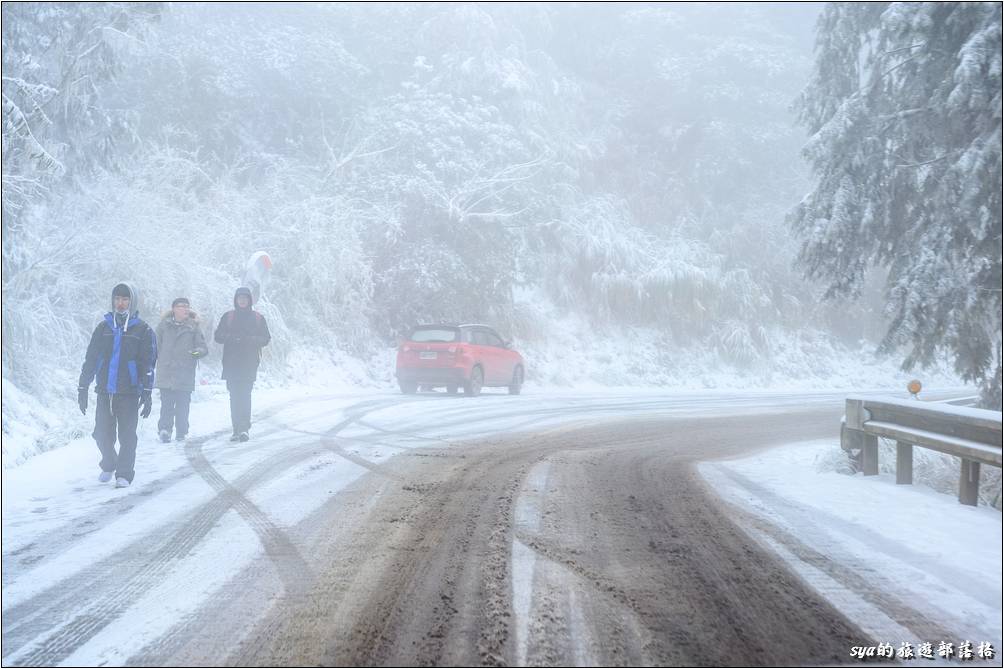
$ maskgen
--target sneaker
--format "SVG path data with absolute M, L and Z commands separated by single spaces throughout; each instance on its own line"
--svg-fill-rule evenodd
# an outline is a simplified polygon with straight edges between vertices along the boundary
M 130 486 L 130 481 L 122 477 L 117 477 L 115 488 L 125 488 Z
M 241 432 L 238 436 L 238 440 L 241 442 L 246 442 L 249 440 L 249 436 L 247 432 Z
M 166 430 L 160 430 L 159 435 L 161 442 L 166 443 L 170 442 L 171 436 L 170 432 Z
M 105 483 L 109 482 L 112 478 L 113 474 L 112 472 L 103 471 L 99 474 L 98 481 L 101 483 Z
M 230 440 L 232 442 L 236 442 L 240 440 L 240 438 L 239 434 L 235 432 L 231 437 Z

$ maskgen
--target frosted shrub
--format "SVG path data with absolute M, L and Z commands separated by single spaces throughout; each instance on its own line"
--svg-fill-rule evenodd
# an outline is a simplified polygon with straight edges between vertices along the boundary
M 958 496 L 958 491 L 961 463 L 960 458 L 925 448 L 915 446 L 913 450 L 913 481 L 915 485 L 925 485 L 939 492 L 954 496 Z M 980 478 L 979 501 L 998 510 L 1002 510 L 1002 476 L 1001 469 L 982 465 Z M 816 459 L 817 471 L 833 471 L 843 474 L 853 475 L 860 472 L 860 464 L 852 460 L 843 449 L 836 447 L 826 451 Z M 895 441 L 879 438 L 879 473 L 895 476 L 897 450 Z
M 485 321 L 539 346 L 546 363 L 528 370 L 542 380 L 716 384 L 721 368 L 749 385 L 776 373 L 782 381 L 831 380 L 847 352 L 832 345 L 836 311 L 855 345 L 879 328 L 879 312 L 818 306 L 817 291 L 789 267 L 796 250 L 783 215 L 809 186 L 796 154 L 803 135 L 784 116 L 810 65 L 794 37 L 807 38 L 814 10 L 792 9 L 804 26 L 778 26 L 771 9 L 747 8 L 742 22 L 728 21 L 732 7 L 592 5 L 380 5 L 263 3 L 238 13 L 211 3 L 110 4 L 6 3 L 4 14 L 3 253 L 3 377 L 60 417 L 73 412 L 75 378 L 88 335 L 106 308 L 115 281 L 134 280 L 144 298 L 143 317 L 154 323 L 179 294 L 190 298 L 209 335 L 231 303 L 249 254 L 265 249 L 275 261 L 272 281 L 259 305 L 274 335 L 261 369 L 270 384 L 300 378 L 308 352 L 322 356 L 313 379 L 349 373 L 357 380 L 411 324 L 425 320 Z M 949 195 L 964 183 L 982 184 L 964 202 L 998 202 L 988 196 L 1000 179 L 967 179 L 999 167 L 999 143 L 987 142 L 927 169 L 947 176 L 938 191 Z M 999 376 L 999 313 L 972 291 L 961 295 L 966 314 L 985 314 L 981 328 L 944 329 L 989 351 Z M 992 117 L 971 70 L 985 52 L 974 43 L 959 74 L 953 106 L 979 100 L 975 113 Z M 999 217 L 990 205 L 963 236 L 999 242 Z M 844 223 L 857 225 L 853 183 L 840 196 Z M 212 343 L 201 376 L 218 379 L 220 347 Z M 960 16 L 998 13 L 997 6 L 953 8 Z M 997 263 L 966 265 L 992 277 Z M 387 363 L 372 367 L 373 379 L 388 379 Z M 938 14 L 937 4 L 908 10 Z M 936 274 L 947 265 L 923 261 Z
M 828 472 L 835 472 L 840 474 L 851 475 L 855 474 L 858 470 L 857 464 L 852 459 L 848 457 L 848 453 L 839 447 L 830 448 L 818 454 L 815 459 L 816 471 L 823 473 Z
M 306 197 L 302 200 L 286 205 L 274 216 L 272 225 L 281 233 L 264 242 L 276 265 L 268 296 L 292 330 L 301 334 L 312 333 L 311 342 L 339 348 L 356 353 L 369 349 L 368 336 L 373 294 L 372 267 L 364 247 L 361 230 L 372 211 L 360 211 L 342 198 Z
M 913 478 L 915 484 L 921 484 L 950 495 L 957 496 L 959 483 L 961 464 L 961 458 L 916 446 L 913 450 Z M 1001 488 L 1002 478 L 1000 469 L 983 465 L 981 469 L 979 497 L 980 502 L 1001 510 Z M 896 441 L 880 438 L 879 457 L 879 472 L 895 475 L 896 449 Z
M 551 221 L 542 232 L 548 251 L 548 285 L 558 303 L 581 306 L 585 299 L 589 316 L 601 322 L 614 322 L 668 327 L 684 341 L 703 333 L 705 323 L 714 320 L 716 314 L 710 310 L 717 300 L 720 289 L 719 259 L 701 243 L 676 237 L 664 240 L 652 236 L 640 229 L 631 219 L 630 211 L 626 203 L 608 196 L 596 196 L 568 209 L 560 220 Z

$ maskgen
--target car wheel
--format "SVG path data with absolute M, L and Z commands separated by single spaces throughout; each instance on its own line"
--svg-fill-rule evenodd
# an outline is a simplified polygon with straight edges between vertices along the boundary
M 447 385 L 447 393 L 453 395 L 457 394 L 459 389 L 460 388 L 456 385 Z
M 399 381 L 399 386 L 402 393 L 407 394 L 412 394 L 416 393 L 418 386 L 416 382 Z
M 476 396 L 480 394 L 483 383 L 483 372 L 480 366 L 475 366 L 472 370 L 470 379 L 464 383 L 464 389 L 465 395 L 472 396 Z
M 524 382 L 524 372 L 522 366 L 518 366 L 514 369 L 512 381 L 508 388 L 510 395 L 518 395 L 521 393 L 521 389 Z

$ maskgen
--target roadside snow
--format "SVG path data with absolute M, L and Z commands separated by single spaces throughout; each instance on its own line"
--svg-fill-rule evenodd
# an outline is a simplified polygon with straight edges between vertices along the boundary
M 74 550 L 58 554 L 12 580 L 4 574 L 4 605 L 5 609 L 125 546 L 153 529 L 211 499 L 216 492 L 191 470 L 183 443 L 161 443 L 156 436 L 156 419 L 152 416 L 140 425 L 134 485 L 124 490 L 97 483 L 99 453 L 90 435 L 82 436 L 59 448 L 37 455 L 16 468 L 3 471 L 2 502 L 2 552 L 7 557 L 57 532 L 80 537 Z M 223 432 L 203 445 L 203 452 L 225 477 L 234 478 L 256 463 L 228 441 L 230 422 L 226 396 L 217 397 L 192 405 L 192 437 Z M 297 393 L 284 390 L 264 390 L 254 396 L 256 416 L 295 400 L 281 415 L 285 421 L 308 427 L 317 419 L 330 426 L 331 416 L 358 397 L 325 394 L 301 389 Z M 256 442 L 265 455 L 283 448 L 283 439 L 298 435 L 283 433 Z M 100 528 L 92 526 L 93 520 L 82 526 L 80 520 L 106 505 L 109 511 Z M 129 497 L 129 513 L 122 513 L 116 504 Z
M 812 586 L 865 631 L 898 649 L 903 642 L 932 642 L 936 649 L 942 640 L 957 644 L 968 639 L 975 646 L 987 640 L 1000 652 L 1002 635 L 1002 515 L 992 508 L 962 506 L 954 498 L 921 485 L 896 486 L 894 476 L 861 477 L 823 471 L 819 463 L 825 462 L 839 445 L 831 440 L 791 444 L 737 460 L 703 463 L 698 469 L 708 483 L 730 504 L 746 516 L 738 519 L 756 539 L 780 556 Z M 933 634 L 954 635 L 950 638 L 932 638 Z
M 114 612 L 114 623 L 105 626 L 98 633 L 61 662 L 61 666 L 124 666 L 135 650 L 162 637 L 196 608 L 207 598 L 226 584 L 237 570 L 250 563 L 262 549 L 257 536 L 235 511 L 229 511 L 221 520 L 212 534 L 191 553 L 179 559 L 166 576 L 132 603 Z M 35 649 L 35 643 L 29 643 L 11 659 L 16 662 L 19 656 Z M 218 568 L 222 555 L 231 569 Z M 50 632 L 46 631 L 39 636 L 38 641 L 43 642 Z M 123 639 L 129 639 L 130 643 L 122 644 Z
M 462 439 L 634 416 L 673 415 L 732 415 L 776 410 L 780 407 L 840 403 L 847 393 L 842 391 L 676 390 L 627 388 L 567 391 L 532 389 L 519 397 L 495 390 L 475 399 L 431 392 L 407 397 L 394 391 L 303 388 L 256 390 L 255 423 L 250 444 L 231 444 L 227 394 L 209 392 L 192 406 L 193 448 L 157 440 L 154 417 L 141 423 L 135 485 L 122 491 L 96 482 L 98 453 L 89 434 L 3 471 L 3 605 L 6 612 L 128 546 L 153 538 L 212 499 L 219 484 L 250 477 L 239 512 L 250 516 L 240 521 L 231 512 L 217 519 L 218 527 L 177 556 L 164 578 L 116 615 L 129 622 L 129 633 L 144 641 L 152 640 L 218 590 L 226 580 L 261 554 L 270 538 L 294 526 L 364 472 L 407 448 L 450 447 Z M 787 451 L 766 453 L 747 460 L 709 465 L 704 469 L 719 489 L 842 565 L 864 564 L 877 590 L 909 593 L 935 619 L 952 621 L 951 629 L 979 640 L 1000 640 L 1001 552 L 1000 513 L 958 506 L 950 497 L 921 489 L 905 490 L 889 484 L 887 477 L 867 480 L 816 472 L 813 460 L 824 444 L 809 444 Z M 80 647 L 70 660 L 84 664 L 125 661 L 110 627 Z M 513 545 L 515 607 L 525 611 L 535 571 L 542 569 L 517 541 Z M 517 525 L 531 523 L 535 513 L 533 492 L 546 489 L 547 468 L 533 470 L 515 515 Z M 857 598 L 872 608 L 857 608 L 874 621 L 888 607 L 854 594 L 832 574 L 820 575 L 838 583 L 830 588 L 846 608 Z M 761 532 L 761 539 L 795 555 L 793 568 L 812 582 L 804 548 Z M 185 587 L 186 574 L 209 569 L 199 588 Z M 528 628 L 516 630 L 518 652 L 525 657 Z M 16 653 L 26 657 L 44 641 L 41 636 Z M 211 558 L 223 545 L 229 549 L 225 564 Z M 891 624 L 868 629 L 903 631 Z M 588 664 L 588 648 L 576 649 Z M 275 471 L 259 481 L 256 472 Z M 240 522 L 258 529 L 249 534 Z M 934 517 L 939 524 L 924 527 Z

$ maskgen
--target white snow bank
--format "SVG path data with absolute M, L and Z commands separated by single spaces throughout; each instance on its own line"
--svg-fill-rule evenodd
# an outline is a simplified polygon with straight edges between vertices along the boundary
M 822 470 L 838 444 L 831 440 L 791 444 L 742 459 L 703 463 L 698 470 L 728 503 L 751 516 L 738 519 L 754 537 L 785 560 L 801 576 L 877 642 L 888 642 L 898 649 L 903 642 L 933 642 L 935 650 L 942 639 L 956 644 L 969 639 L 975 648 L 982 641 L 992 642 L 999 653 L 1002 635 L 1002 517 L 999 511 L 983 506 L 975 508 L 959 504 L 956 499 L 921 485 L 897 486 L 893 475 L 853 476 Z M 931 638 L 950 633 L 952 638 Z
M 75 402 L 54 410 L 50 405 L 23 391 L 16 385 L 4 378 L 2 401 L 2 455 L 4 468 L 21 464 L 34 453 L 51 446 L 56 425 L 67 434 L 82 433 L 83 423 L 75 418 L 71 410 L 79 417 Z M 65 434 L 58 436 L 57 441 L 65 440 Z
M 97 485 L 99 452 L 90 434 L 78 436 L 61 447 L 36 455 L 17 467 L 3 470 L 2 500 L 3 516 L 3 552 L 8 553 L 30 543 L 43 533 L 61 527 L 71 527 L 78 517 L 100 504 L 124 494 L 108 485 Z M 173 472 L 188 472 L 190 468 L 183 445 L 173 442 L 164 445 L 157 437 L 156 420 L 159 401 L 155 399 L 154 413 L 139 424 L 136 463 L 136 478 L 127 493 L 140 496 L 147 494 Z M 281 415 L 285 421 L 309 427 L 319 413 L 326 425 L 340 408 L 359 399 L 355 394 L 337 395 L 314 389 L 301 388 L 292 391 L 287 389 L 263 389 L 254 393 L 253 408 L 255 421 L 270 409 L 285 405 Z M 228 397 L 225 391 L 215 392 L 204 388 L 195 394 L 206 394 L 191 406 L 191 437 L 224 431 L 224 436 L 207 443 L 206 452 L 212 454 L 226 446 L 230 423 Z M 193 506 L 199 502 L 199 491 L 208 495 L 208 487 L 195 479 L 183 481 L 166 491 L 170 514 L 177 514 L 182 507 Z M 117 542 L 130 540 L 131 531 L 123 531 L 103 540 L 109 549 Z M 134 527 L 136 532 L 147 531 L 149 523 Z M 245 468 L 254 463 L 245 461 L 237 464 Z

